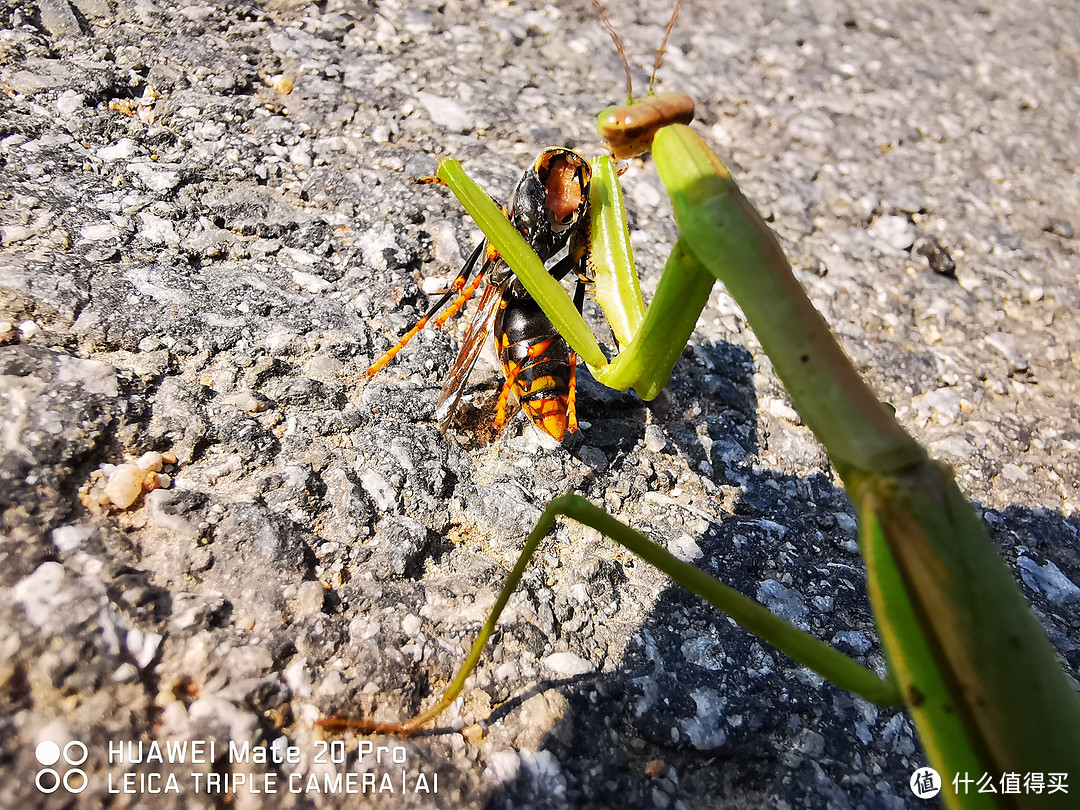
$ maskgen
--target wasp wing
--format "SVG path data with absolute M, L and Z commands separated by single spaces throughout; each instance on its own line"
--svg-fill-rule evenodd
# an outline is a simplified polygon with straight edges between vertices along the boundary
M 505 286 L 491 283 L 489 275 L 469 331 L 440 394 L 436 409 L 440 431 L 445 432 L 457 411 L 464 391 L 476 362 L 483 348 L 484 342 L 491 333 L 493 323 L 502 299 L 502 292 Z

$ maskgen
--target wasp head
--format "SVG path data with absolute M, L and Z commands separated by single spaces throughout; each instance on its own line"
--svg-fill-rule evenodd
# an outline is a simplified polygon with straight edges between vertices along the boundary
M 562 148 L 549 148 L 542 151 L 531 168 L 524 173 L 513 195 L 510 210 L 511 221 L 545 262 L 565 246 L 573 231 L 585 222 L 588 209 L 591 172 L 588 162 L 575 152 Z

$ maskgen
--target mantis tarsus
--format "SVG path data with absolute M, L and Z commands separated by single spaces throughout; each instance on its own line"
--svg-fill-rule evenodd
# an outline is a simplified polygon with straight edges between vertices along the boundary
M 497 207 L 467 177 L 455 161 L 442 160 L 438 172 L 599 382 L 652 398 L 662 388 L 716 280 L 721 280 L 742 308 L 802 418 L 823 443 L 857 510 L 870 598 L 891 672 L 885 680 L 689 565 L 675 559 L 655 543 L 577 496 L 567 495 L 549 504 L 527 543 L 465 663 L 440 700 L 427 711 L 402 724 L 331 720 L 323 724 L 407 734 L 438 716 L 457 696 L 540 541 L 558 516 L 570 517 L 606 534 L 728 614 L 764 640 L 839 685 L 878 703 L 904 704 L 915 721 L 930 763 L 944 776 L 944 795 L 949 806 L 1047 806 L 1068 796 L 954 795 L 947 775 L 961 773 L 1080 772 L 1080 699 L 1057 662 L 1056 654 L 995 549 L 975 510 L 958 489 L 948 468 L 932 460 L 864 384 L 795 279 L 777 241 L 719 159 L 697 134 L 675 118 L 663 96 L 644 106 L 657 123 L 633 148 L 651 148 L 659 176 L 670 194 L 680 234 L 648 310 L 643 307 L 629 250 L 617 172 L 607 156 L 594 161 L 591 213 L 598 300 L 624 351 L 610 364 L 566 294 Z M 626 122 L 602 129 L 609 116 L 601 115 L 601 133 L 609 138 L 626 130 Z

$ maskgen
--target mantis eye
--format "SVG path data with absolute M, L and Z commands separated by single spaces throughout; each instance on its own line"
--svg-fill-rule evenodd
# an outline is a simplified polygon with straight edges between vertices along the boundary
M 659 129 L 674 124 L 688 124 L 693 120 L 695 104 L 692 98 L 684 94 L 666 93 L 653 95 L 629 105 L 611 107 L 603 111 L 598 118 L 598 130 L 616 160 L 624 160 L 644 153 L 650 150 L 653 138 Z

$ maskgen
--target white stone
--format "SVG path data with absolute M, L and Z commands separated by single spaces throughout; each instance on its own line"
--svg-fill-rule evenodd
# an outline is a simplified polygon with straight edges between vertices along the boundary
M 456 101 L 420 91 L 416 97 L 436 125 L 453 132 L 468 132 L 475 128 L 474 119 Z
M 5 225 L 0 230 L 0 242 L 5 245 L 14 244 L 27 240 L 34 235 L 33 229 L 25 226 L 15 225 Z
M 301 288 L 315 295 L 322 294 L 333 288 L 332 283 L 316 275 L 295 270 L 292 273 L 292 280 Z
M 51 537 L 54 545 L 63 553 L 68 553 L 74 550 L 94 533 L 90 527 L 79 525 L 60 526 L 53 531 Z
M 867 229 L 879 247 L 883 245 L 899 250 L 908 250 L 914 243 L 917 231 L 914 224 L 905 217 L 897 216 L 883 216 Z
M 1032 559 L 1025 556 L 1020 556 L 1019 563 L 1022 578 L 1028 586 L 1045 594 L 1048 600 L 1056 604 L 1080 603 L 1080 588 L 1067 577 L 1053 562 L 1048 560 L 1044 565 L 1040 566 Z
M 140 212 L 139 217 L 141 223 L 140 234 L 143 238 L 152 243 L 175 247 L 179 245 L 180 238 L 171 222 L 148 212 Z
M 668 441 L 664 434 L 663 429 L 656 425 L 648 425 L 645 430 L 645 445 L 651 452 L 660 452 L 667 447 Z
M 122 138 L 116 143 L 106 147 L 99 148 L 96 153 L 97 157 L 105 161 L 111 162 L 126 159 L 136 154 L 138 147 L 134 140 L 127 138 Z
M 161 453 L 154 451 L 150 451 L 140 456 L 135 463 L 141 469 L 156 472 L 161 470 L 163 465 L 163 457 Z
M 112 223 L 106 222 L 85 226 L 80 229 L 80 235 L 84 240 L 92 242 L 103 241 L 111 239 L 115 239 L 119 237 L 119 229 Z
M 544 660 L 544 665 L 555 674 L 567 677 L 573 677 L 594 672 L 596 667 L 590 662 L 574 654 L 567 652 L 558 652 L 547 656 Z
M 125 509 L 133 504 L 141 492 L 146 473 L 133 464 L 119 464 L 112 472 L 104 489 L 112 504 L 121 509 Z
M 85 95 L 78 93 L 73 90 L 66 90 L 57 98 L 56 103 L 58 111 L 61 115 L 66 117 L 70 116 L 80 109 L 85 106 Z

